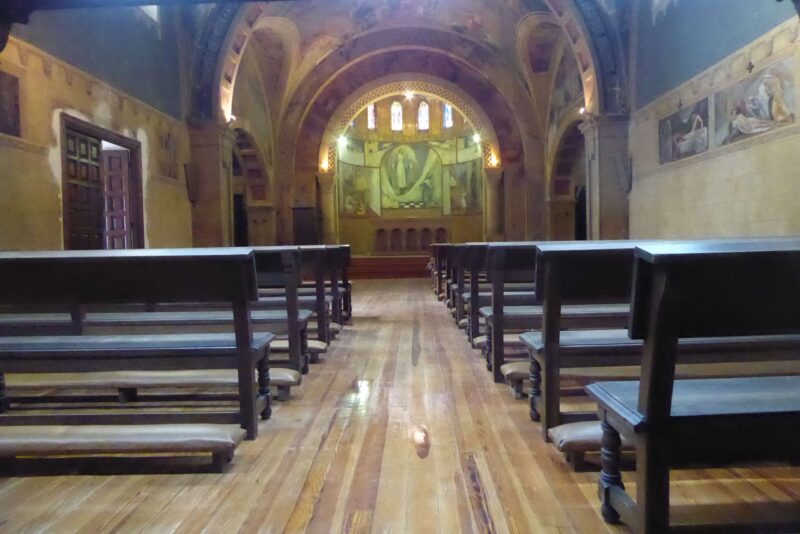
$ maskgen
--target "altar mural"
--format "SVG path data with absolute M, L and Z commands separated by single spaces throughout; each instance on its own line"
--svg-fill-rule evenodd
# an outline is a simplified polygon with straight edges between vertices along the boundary
M 398 210 L 413 218 L 417 210 L 426 217 L 436 212 L 443 216 L 480 213 L 482 209 L 484 174 L 481 146 L 469 137 L 437 142 L 414 143 L 350 140 L 347 146 L 340 149 L 337 167 L 337 181 L 339 189 L 339 216 L 375 218 L 384 216 L 387 209 L 395 216 Z

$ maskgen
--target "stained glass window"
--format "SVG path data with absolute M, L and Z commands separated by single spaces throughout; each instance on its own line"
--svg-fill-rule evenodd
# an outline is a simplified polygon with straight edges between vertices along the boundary
M 418 130 L 423 131 L 429 130 L 430 124 L 429 104 L 424 101 L 419 104 L 418 111 Z
M 369 104 L 367 110 L 367 126 L 368 130 L 376 130 L 376 125 L 375 104 Z
M 403 127 L 403 111 L 401 103 L 398 101 L 394 101 L 391 106 L 391 127 L 392 131 L 402 131 Z
M 453 107 L 449 104 L 444 104 L 443 111 L 443 124 L 444 128 L 449 128 L 453 127 Z

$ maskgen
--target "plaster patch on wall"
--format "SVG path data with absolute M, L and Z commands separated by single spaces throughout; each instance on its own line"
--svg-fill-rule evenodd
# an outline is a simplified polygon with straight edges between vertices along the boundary
M 141 144 L 141 166 L 142 182 L 143 214 L 144 242 L 144 248 L 149 247 L 148 224 L 148 188 L 150 176 L 149 158 L 150 160 L 149 139 L 145 129 L 139 128 L 136 133 L 135 137 Z M 130 134 L 124 134 L 127 136 Z
M 110 100 L 113 96 L 107 88 L 103 87 L 92 94 L 97 100 L 97 101 L 93 111 L 93 115 L 96 124 L 106 129 L 113 130 L 112 126 L 112 114 Z

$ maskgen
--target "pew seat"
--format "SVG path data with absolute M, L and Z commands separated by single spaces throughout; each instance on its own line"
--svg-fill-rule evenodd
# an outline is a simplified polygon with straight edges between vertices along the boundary
M 578 320 L 584 319 L 589 320 L 612 319 L 624 321 L 628 316 L 630 308 L 628 304 L 609 304 L 605 305 L 574 305 L 564 306 L 563 318 Z M 503 311 L 505 323 L 529 320 L 541 321 L 543 313 L 543 306 L 504 306 Z M 484 306 L 479 309 L 480 315 L 490 322 L 494 314 L 491 306 Z
M 238 376 L 235 370 L 177 370 L 175 371 L 116 371 L 73 373 L 10 373 L 6 375 L 6 386 L 13 401 L 14 394 L 48 390 L 120 390 L 161 389 L 214 388 L 220 387 L 235 388 L 238 384 Z M 283 400 L 287 398 L 291 387 L 302 384 L 302 376 L 299 371 L 287 368 L 269 368 L 270 386 L 277 389 L 278 397 Z
M 244 438 L 245 431 L 233 425 L 189 424 L 170 425 L 52 425 L 0 426 L 0 461 L 17 457 L 31 457 L 101 455 L 184 454 L 212 454 L 212 466 L 220 472 L 233 457 L 234 451 Z

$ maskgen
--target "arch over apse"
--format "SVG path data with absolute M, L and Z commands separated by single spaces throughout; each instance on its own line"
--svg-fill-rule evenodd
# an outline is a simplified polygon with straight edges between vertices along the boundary
M 319 160 L 321 169 L 332 169 L 335 164 L 335 146 L 337 138 L 345 132 L 355 117 L 371 103 L 379 99 L 392 96 L 400 96 L 409 91 L 428 97 L 434 97 L 444 101 L 460 111 L 464 116 L 471 128 L 480 135 L 483 148 L 484 164 L 488 166 L 499 166 L 501 162 L 499 156 L 499 145 L 494 127 L 486 113 L 471 96 L 457 86 L 443 79 L 434 76 L 411 73 L 402 73 L 388 76 L 369 82 L 348 96 L 334 111 L 322 137 L 319 152 Z

